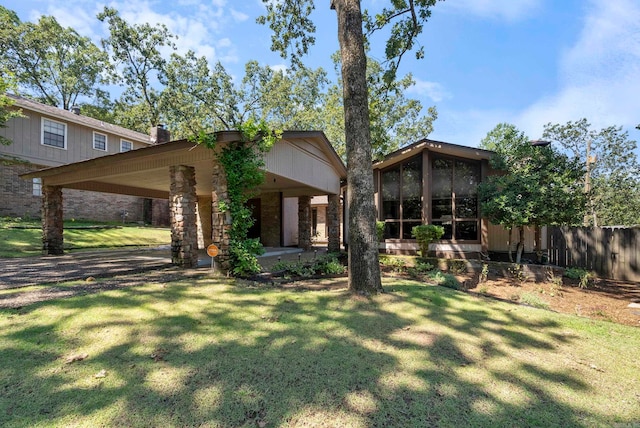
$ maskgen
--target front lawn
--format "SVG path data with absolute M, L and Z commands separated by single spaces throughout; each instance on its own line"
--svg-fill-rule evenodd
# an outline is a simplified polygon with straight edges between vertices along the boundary
M 185 277 L 150 282 L 145 285 L 45 302 L 21 309 L 0 309 L 0 426 L 269 426 L 490 426 L 632 426 L 640 421 L 640 359 L 640 329 L 499 302 L 409 280 L 385 279 L 387 293 L 368 300 L 350 296 L 343 290 L 306 291 L 253 286 L 232 280 L 208 278 L 201 270 Z
M 103 248 L 142 247 L 163 245 L 170 243 L 170 230 L 166 228 L 143 227 L 129 224 L 123 225 L 75 222 L 67 221 L 64 226 L 64 250 L 82 250 Z M 34 221 L 17 221 L 13 219 L 0 219 L 0 257 L 19 257 L 39 255 L 42 253 L 42 234 L 41 225 Z

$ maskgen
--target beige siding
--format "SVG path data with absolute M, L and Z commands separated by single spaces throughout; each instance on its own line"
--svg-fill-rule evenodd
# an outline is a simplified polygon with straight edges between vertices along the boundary
M 110 154 L 114 154 L 120 151 L 120 137 L 103 129 L 92 128 L 35 112 L 23 110 L 24 117 L 11 119 L 5 128 L 0 129 L 0 135 L 4 136 L 13 142 L 8 146 L 0 146 L 0 153 L 22 159 L 35 164 L 50 166 L 55 166 L 89 159 Z M 66 149 L 42 145 L 42 123 L 43 117 L 66 125 Z M 93 149 L 93 131 L 99 132 L 107 136 L 107 152 Z M 132 141 L 135 150 L 148 145 L 138 141 Z
M 489 251 L 497 251 L 504 252 L 508 251 L 508 230 L 498 225 L 489 224 L 488 229 L 489 247 Z M 534 239 L 535 233 L 533 228 L 525 228 L 525 252 L 533 252 L 535 245 Z M 541 242 L 543 251 L 547 249 L 547 227 L 542 227 L 542 238 Z M 515 227 L 512 234 L 512 249 L 515 249 L 519 235 L 519 230 Z

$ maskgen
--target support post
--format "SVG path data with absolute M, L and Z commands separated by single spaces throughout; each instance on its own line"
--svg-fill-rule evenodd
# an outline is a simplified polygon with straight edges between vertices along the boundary
M 216 268 L 221 273 L 225 274 L 229 272 L 230 266 L 229 234 L 232 224 L 232 220 L 229 212 L 220 211 L 220 202 L 229 203 L 226 175 L 223 165 L 218 160 L 213 161 L 212 176 L 212 197 L 211 201 L 212 223 L 212 242 L 217 246 L 219 251 L 216 260 Z
M 332 253 L 340 251 L 340 196 L 337 194 L 333 195 L 328 195 L 327 220 L 328 236 L 328 252 Z
M 171 182 L 170 191 L 170 215 L 172 243 L 171 244 L 172 262 L 177 265 L 186 268 L 196 267 L 198 260 L 198 239 L 196 221 L 196 210 L 195 171 L 194 167 L 179 165 L 170 167 Z
M 311 203 L 310 205 L 311 197 L 309 196 L 298 196 L 298 247 L 308 251 L 312 247 L 311 234 L 311 230 L 312 226 L 311 221 Z
M 42 237 L 43 247 L 43 254 L 48 255 L 61 255 L 64 253 L 63 246 L 63 208 L 62 187 L 58 186 L 50 186 L 44 185 L 42 189 L 42 217 L 43 233 Z

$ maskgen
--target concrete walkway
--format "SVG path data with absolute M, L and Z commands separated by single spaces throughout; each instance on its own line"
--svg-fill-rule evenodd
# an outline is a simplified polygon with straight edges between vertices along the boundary
M 82 252 L 70 253 L 60 256 L 47 256 L 0 259 L 0 290 L 25 287 L 33 285 L 85 279 L 89 277 L 101 278 L 147 271 L 171 267 L 170 249 L 165 247 L 150 249 L 140 249 Z M 308 260 L 326 252 L 326 248 L 319 247 L 307 252 L 303 252 L 297 248 L 266 248 L 266 253 L 258 259 L 264 268 L 268 269 L 280 260 Z M 200 250 L 198 267 L 203 269 L 211 266 L 211 258 L 207 255 L 205 250 Z

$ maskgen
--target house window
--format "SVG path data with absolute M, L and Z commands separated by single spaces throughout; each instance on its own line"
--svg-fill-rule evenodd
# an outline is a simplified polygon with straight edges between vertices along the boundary
M 107 151 L 107 135 L 96 132 L 93 132 L 93 148 L 97 150 L 106 151 Z
M 32 181 L 32 192 L 33 196 L 42 196 L 42 185 L 41 178 L 33 178 Z
M 420 155 L 382 172 L 382 218 L 385 222 L 384 239 L 412 239 L 411 232 L 412 227 L 422 224 L 422 156 Z
M 442 158 L 434 158 L 432 162 L 432 206 L 431 219 L 433 224 L 444 226 L 445 232 L 442 238 L 457 241 L 478 241 L 479 226 L 480 222 L 478 204 L 478 185 L 480 181 L 480 166 L 479 162 Z
M 42 123 L 42 144 L 48 146 L 66 149 L 66 124 L 48 119 L 43 118 Z
M 120 152 L 126 152 L 132 150 L 133 146 L 132 142 L 125 140 L 121 140 L 120 148 Z

